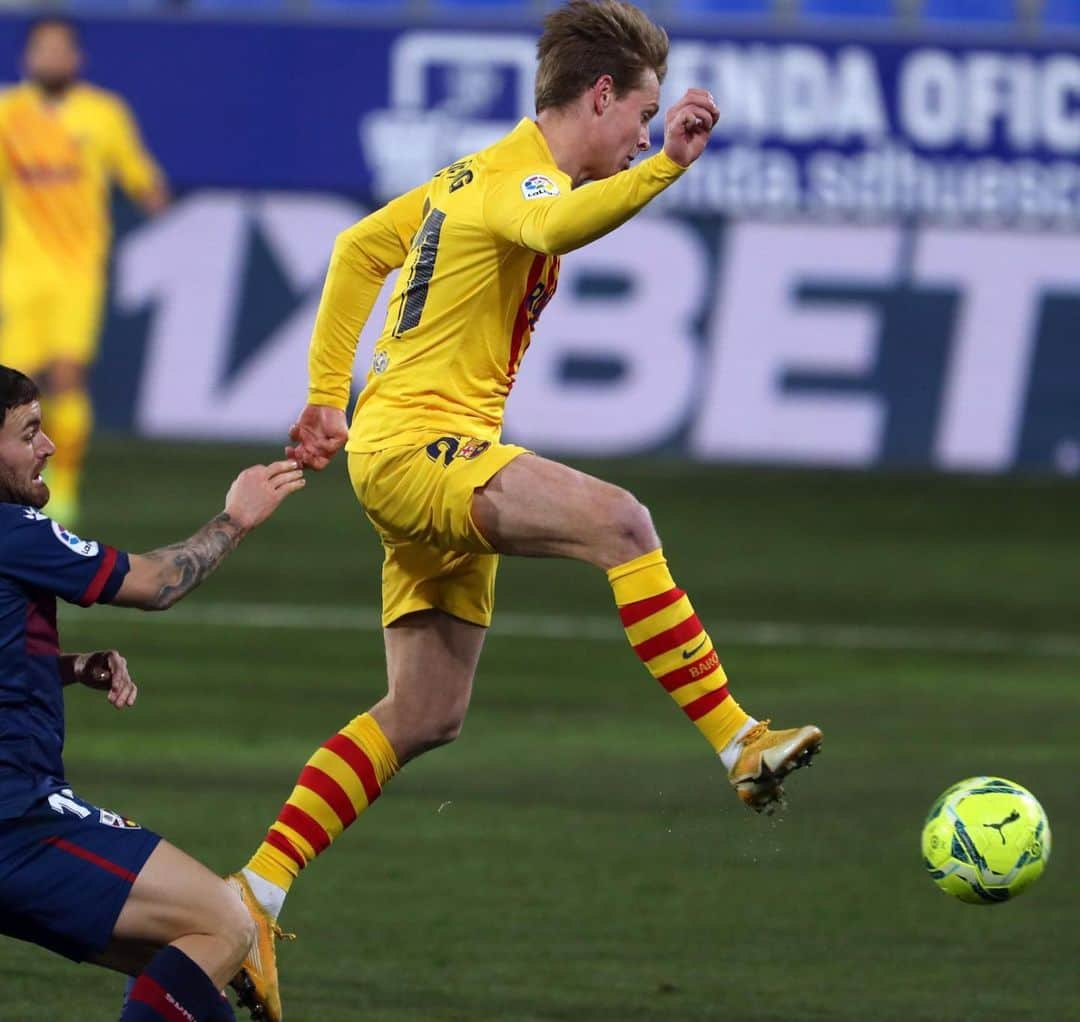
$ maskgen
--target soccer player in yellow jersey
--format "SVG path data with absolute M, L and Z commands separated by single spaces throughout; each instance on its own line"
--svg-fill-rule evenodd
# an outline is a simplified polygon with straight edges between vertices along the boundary
M 45 407 L 59 451 L 50 469 L 51 513 L 70 526 L 77 515 L 79 475 L 92 424 L 92 409 L 88 393 L 88 370 L 95 357 L 103 305 L 110 234 L 110 186 L 115 180 L 146 212 L 157 213 L 169 200 L 164 178 L 143 145 L 130 110 L 120 97 L 79 80 L 82 57 L 75 27 L 65 19 L 45 18 L 31 25 L 24 54 L 25 80 L 0 94 L 0 361 L 42 381 Z
M 316 750 L 259 850 L 232 882 L 262 922 L 257 950 L 245 964 L 249 992 L 274 1020 L 280 1017 L 273 944 L 277 915 L 293 878 L 373 802 L 403 763 L 459 734 L 492 608 L 497 555 L 554 556 L 583 561 L 606 571 L 631 648 L 718 754 L 739 797 L 755 811 L 771 811 L 782 797 L 781 779 L 816 753 L 823 736 L 814 725 L 774 732 L 744 712 L 732 697 L 712 641 L 669 571 L 649 513 L 629 492 L 499 440 L 504 404 L 522 367 L 533 328 L 557 286 L 560 257 L 615 229 L 683 174 L 702 152 L 720 113 L 708 92 L 692 89 L 666 113 L 663 151 L 631 166 L 647 148 L 668 53 L 668 36 L 639 10 L 621 0 L 573 0 L 547 17 L 539 46 L 535 120 L 524 120 L 504 139 L 459 161 L 344 232 L 334 249 L 310 350 L 309 402 L 293 428 L 293 457 L 318 470 L 344 445 L 355 493 L 384 544 L 383 621 L 389 683 L 387 696 Z M 350 430 L 344 417 L 357 338 L 387 274 L 402 268 Z

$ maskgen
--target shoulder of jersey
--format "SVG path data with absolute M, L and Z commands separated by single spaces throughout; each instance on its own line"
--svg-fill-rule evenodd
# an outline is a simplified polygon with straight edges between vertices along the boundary
M 126 103 L 120 95 L 107 89 L 88 82 L 79 82 L 73 90 L 72 98 L 80 102 L 100 109 L 121 110 L 126 107 Z
M 24 84 L 18 83 L 0 86 L 0 113 L 14 105 L 21 97 L 27 94 L 27 90 Z
M 516 133 L 505 136 L 483 153 L 490 154 L 488 161 L 488 169 L 513 176 L 521 181 L 530 176 L 534 176 L 547 183 L 550 189 L 541 194 L 558 194 L 560 189 L 560 178 L 565 177 L 551 159 L 537 154 L 533 146 Z
M 37 522 L 51 520 L 49 516 L 42 511 L 33 508 L 28 505 L 4 502 L 0 502 L 0 519 L 8 525 L 13 524 L 18 521 Z
M 0 503 L 0 546 L 4 539 L 10 537 L 13 531 L 23 526 L 44 522 L 51 522 L 50 518 L 42 512 L 28 506 L 9 503 Z
M 492 143 L 478 154 L 490 166 L 500 169 L 520 165 L 520 157 L 516 154 L 520 146 L 520 141 L 515 132 L 511 132 Z

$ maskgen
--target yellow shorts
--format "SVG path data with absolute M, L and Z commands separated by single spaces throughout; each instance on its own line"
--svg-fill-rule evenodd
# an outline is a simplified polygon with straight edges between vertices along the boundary
M 411 612 L 436 608 L 472 623 L 488 627 L 492 617 L 497 556 L 471 518 L 472 495 L 512 460 L 530 452 L 519 446 L 478 441 L 467 437 L 433 435 L 430 443 L 388 448 L 377 452 L 348 454 L 349 473 L 356 495 L 379 535 L 385 551 L 382 574 L 383 626 Z
M 23 277 L 16 271 L 13 275 L 0 271 L 0 363 L 32 376 L 57 361 L 70 361 L 83 365 L 91 365 L 96 355 L 103 308 L 104 282 L 101 278 L 58 281 L 46 279 Z

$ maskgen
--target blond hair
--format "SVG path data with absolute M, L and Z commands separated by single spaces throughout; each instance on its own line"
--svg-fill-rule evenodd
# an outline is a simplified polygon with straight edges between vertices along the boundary
M 536 111 L 564 106 L 578 98 L 604 74 L 612 75 L 616 98 L 641 85 L 643 73 L 651 69 L 662 83 L 665 74 L 669 43 L 666 31 L 651 21 L 642 10 L 622 0 L 571 0 L 547 16 L 538 46 L 539 64 L 536 77 Z

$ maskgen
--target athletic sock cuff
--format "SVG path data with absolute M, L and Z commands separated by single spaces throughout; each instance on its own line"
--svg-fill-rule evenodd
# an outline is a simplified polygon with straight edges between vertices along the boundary
M 356 742 L 367 754 L 375 771 L 380 787 L 389 781 L 398 771 L 400 767 L 396 754 L 388 739 L 376 720 L 369 712 L 354 718 L 342 731 Z
M 142 974 L 152 980 L 198 1019 L 206 1018 L 216 1006 L 221 995 L 202 968 L 183 952 L 174 946 L 168 946 L 156 954 Z M 137 996 L 138 984 L 137 980 L 132 993 Z
M 658 595 L 674 588 L 675 584 L 667 565 L 666 559 L 660 547 L 653 551 L 608 570 L 607 575 L 614 592 L 616 605 L 620 607 Z

